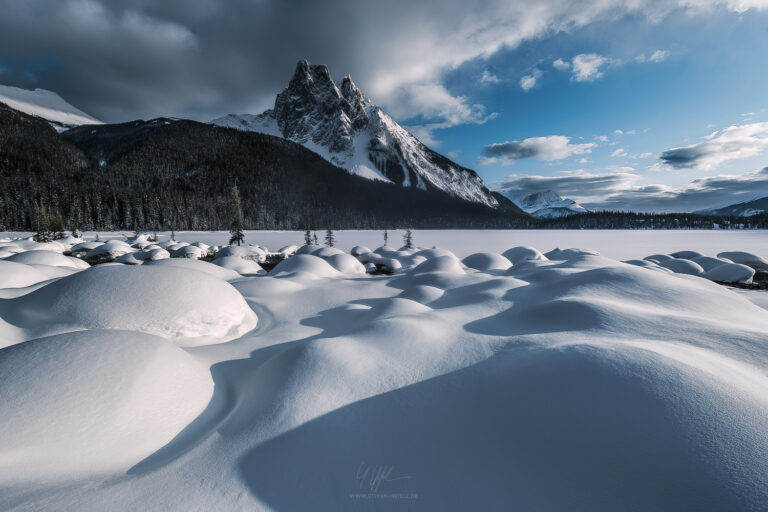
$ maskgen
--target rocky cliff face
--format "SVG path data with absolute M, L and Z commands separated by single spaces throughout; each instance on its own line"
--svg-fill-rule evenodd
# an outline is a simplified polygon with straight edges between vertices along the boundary
M 217 125 L 277 135 L 299 143 L 319 154 L 332 163 L 360 176 L 426 190 L 437 189 L 463 199 L 495 207 L 499 204 L 476 173 L 429 149 L 390 117 L 362 93 L 349 76 L 343 78 L 340 88 L 333 80 L 327 67 L 323 65 L 312 65 L 306 61 L 300 61 L 288 86 L 277 96 L 274 108 L 259 115 L 229 115 L 213 121 Z

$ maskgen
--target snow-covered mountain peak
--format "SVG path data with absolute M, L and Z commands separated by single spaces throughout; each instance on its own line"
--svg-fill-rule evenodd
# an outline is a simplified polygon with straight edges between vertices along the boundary
M 4 103 L 14 109 L 46 120 L 58 130 L 62 130 L 77 126 L 88 124 L 103 124 L 102 122 L 83 112 L 70 104 L 54 92 L 42 89 L 28 90 L 10 86 L 0 85 L 0 103 Z
M 474 171 L 462 167 L 425 146 L 362 93 L 349 75 L 344 77 L 339 88 L 334 81 L 326 65 L 311 65 L 307 60 L 300 60 L 288 85 L 276 98 L 274 108 L 259 115 L 228 115 L 211 122 L 216 125 L 277 135 L 299 143 L 353 174 L 406 186 L 443 191 L 460 198 L 495 207 L 499 204 Z
M 520 208 L 535 217 L 544 218 L 553 218 L 562 217 L 575 214 L 585 213 L 589 211 L 572 199 L 564 198 L 552 190 L 545 190 L 528 194 L 513 200 Z

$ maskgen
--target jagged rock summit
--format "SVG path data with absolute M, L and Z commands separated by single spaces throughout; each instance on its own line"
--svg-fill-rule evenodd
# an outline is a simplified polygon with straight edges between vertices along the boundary
M 498 208 L 498 202 L 475 172 L 459 165 L 428 148 L 395 121 L 361 92 L 348 74 L 337 87 L 326 65 L 313 65 L 303 60 L 298 62 L 294 75 L 286 88 L 278 94 L 273 108 L 259 115 L 228 115 L 211 122 L 217 125 L 270 134 L 294 141 L 319 154 L 332 163 L 362 177 L 386 181 L 407 187 L 415 187 L 427 190 L 440 190 L 460 198 Z

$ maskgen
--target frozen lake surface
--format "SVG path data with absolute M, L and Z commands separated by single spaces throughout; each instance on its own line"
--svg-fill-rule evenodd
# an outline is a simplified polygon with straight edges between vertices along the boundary
M 768 255 L 768 230 L 546 230 L 413 230 L 415 245 L 426 247 L 438 246 L 450 250 L 461 258 L 475 252 L 502 252 L 511 247 L 525 245 L 534 247 L 544 252 L 557 248 L 580 248 L 596 251 L 603 255 L 617 260 L 638 259 L 656 253 L 669 253 L 681 250 L 693 250 L 710 255 L 729 250 L 738 250 Z M 262 245 L 274 250 L 290 244 L 303 245 L 304 232 L 278 231 L 246 231 L 246 243 Z M 383 244 L 383 231 L 343 231 L 334 231 L 337 247 L 348 252 L 355 245 L 364 245 L 374 249 Z M 181 241 L 191 242 L 199 241 L 212 245 L 224 245 L 228 243 L 230 233 L 223 231 L 207 232 L 178 232 L 175 237 Z M 404 230 L 390 230 L 389 235 L 389 245 L 397 248 L 402 245 Z M 103 238 L 133 236 L 129 231 L 100 233 Z M 322 246 L 326 231 L 315 231 Z M 19 234 L 0 233 L 0 236 L 19 236 Z M 85 235 L 91 239 L 95 233 L 89 232 Z M 162 231 L 161 236 L 170 234 Z

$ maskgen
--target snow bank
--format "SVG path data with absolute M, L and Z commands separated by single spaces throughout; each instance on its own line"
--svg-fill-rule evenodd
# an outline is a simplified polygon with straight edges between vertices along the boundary
M 757 270 L 768 270 L 768 259 L 753 253 L 740 251 L 726 251 L 718 254 L 717 257 L 727 259 L 735 263 L 743 264 L 751 267 Z
M 546 257 L 539 251 L 532 247 L 520 246 L 511 248 L 503 252 L 502 255 L 510 261 L 514 266 L 523 261 L 534 260 L 546 260 Z
M 476 253 L 465 257 L 461 262 L 466 266 L 473 269 L 482 271 L 497 270 L 507 270 L 512 264 L 507 258 L 497 253 Z
M 0 289 L 5 288 L 17 288 L 26 287 L 48 279 L 47 275 L 43 273 L 39 270 L 30 266 L 21 263 L 17 263 L 6 260 L 0 260 Z
M 660 267 L 669 269 L 676 273 L 694 275 L 699 275 L 705 271 L 701 266 L 694 262 L 686 259 L 669 259 L 659 263 Z
M 715 281 L 731 283 L 750 283 L 755 273 L 754 269 L 746 265 L 734 263 L 725 263 L 711 269 L 702 275 L 702 277 Z
M 205 409 L 213 395 L 213 382 L 207 368 L 181 349 L 160 338 L 143 334 L 120 331 L 83 331 L 38 339 L 0 350 L 0 373 L 3 377 L 0 387 L 0 487 L 29 482 L 69 480 L 112 474 L 118 476 L 171 441 Z
M 365 274 L 365 268 L 354 256 L 344 253 L 338 253 L 330 256 L 325 257 L 325 261 L 332 267 L 338 271 L 343 273 L 360 274 Z
M 223 257 L 218 257 L 212 261 L 212 264 L 219 266 L 225 269 L 231 270 L 245 276 L 258 275 L 266 274 L 266 271 L 255 261 L 235 256 L 225 256 Z
M 162 259 L 146 261 L 145 266 L 166 268 L 171 267 L 184 270 L 185 269 L 204 273 L 221 280 L 230 281 L 241 277 L 238 273 L 233 270 L 229 269 L 207 262 L 192 259 L 182 258 L 175 258 L 171 259 Z
M 77 269 L 89 268 L 89 265 L 83 261 L 54 252 L 42 250 L 33 250 L 16 254 L 7 258 L 6 261 L 10 261 L 18 263 L 55 266 L 62 267 L 79 268 Z
M 338 271 L 322 258 L 308 254 L 297 254 L 297 255 L 282 261 L 269 272 L 269 276 L 285 276 L 299 274 L 303 274 L 316 277 L 337 277 Z
M 237 291 L 227 283 L 204 273 L 169 265 L 162 267 L 147 264 L 140 267 L 120 266 L 99 266 L 62 278 L 19 298 L 9 300 L 0 310 L 0 317 L 23 329 L 22 339 L 31 339 L 45 335 L 82 329 L 115 329 L 139 331 L 169 339 L 181 346 L 193 346 L 225 342 L 238 337 L 256 326 L 257 318 Z

